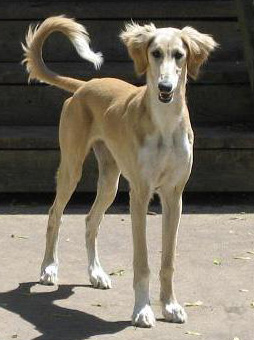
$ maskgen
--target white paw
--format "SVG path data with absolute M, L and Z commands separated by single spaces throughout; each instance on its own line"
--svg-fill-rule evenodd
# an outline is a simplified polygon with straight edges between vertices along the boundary
M 48 285 L 55 285 L 57 282 L 57 275 L 58 269 L 57 265 L 51 264 L 53 265 L 48 265 L 48 266 L 44 268 L 42 266 L 40 281 L 41 284 Z
M 165 304 L 162 308 L 162 313 L 166 320 L 170 322 L 177 323 L 183 323 L 187 321 L 187 315 L 183 307 L 182 307 L 176 302 L 174 303 Z
M 134 310 L 132 318 L 132 323 L 134 326 L 147 328 L 154 327 L 155 325 L 155 319 L 154 314 L 150 306 L 149 305 L 146 305 L 142 308 L 138 308 L 134 307 Z
M 107 274 L 106 274 L 102 268 L 97 266 L 98 267 L 96 267 L 89 269 L 89 273 L 90 281 L 93 287 L 95 288 L 104 289 L 108 289 L 112 288 L 111 280 Z

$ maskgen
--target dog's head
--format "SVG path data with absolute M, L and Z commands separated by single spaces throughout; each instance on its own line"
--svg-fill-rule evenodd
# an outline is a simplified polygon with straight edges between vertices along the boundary
M 186 27 L 181 30 L 173 28 L 163 28 L 157 29 L 153 24 L 141 26 L 135 23 L 126 24 L 125 30 L 121 33 L 120 37 L 127 47 L 130 56 L 133 60 L 137 74 L 141 75 L 147 72 L 152 79 L 152 83 L 158 93 L 159 100 L 164 103 L 172 102 L 174 93 L 179 83 L 179 79 L 182 79 L 182 71 L 187 69 L 187 73 L 191 78 L 196 79 L 201 65 L 205 62 L 210 52 L 214 50 L 217 44 L 211 36 L 201 33 L 190 27 Z

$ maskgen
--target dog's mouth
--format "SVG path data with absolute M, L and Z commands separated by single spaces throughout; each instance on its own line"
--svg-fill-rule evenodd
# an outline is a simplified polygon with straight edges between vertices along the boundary
M 168 92 L 163 91 L 159 92 L 159 100 L 164 103 L 170 103 L 173 99 L 173 91 L 169 92 Z

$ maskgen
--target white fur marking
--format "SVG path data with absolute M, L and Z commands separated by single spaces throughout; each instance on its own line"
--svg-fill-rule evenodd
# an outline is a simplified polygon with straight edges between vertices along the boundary
M 141 308 L 135 306 L 132 318 L 132 323 L 134 326 L 150 328 L 155 326 L 155 317 L 150 305 L 145 305 L 145 306 Z
M 112 288 L 112 286 L 111 281 L 109 277 L 104 271 L 100 265 L 96 265 L 92 266 L 89 266 L 89 270 L 88 268 L 89 273 L 90 281 L 93 286 L 93 287 L 101 289 L 108 289 Z
M 103 58 L 102 53 L 98 52 L 98 53 L 93 52 L 90 47 L 86 36 L 82 33 L 76 33 L 72 39 L 72 42 L 78 54 L 83 58 L 93 63 L 96 69 L 100 68 L 100 67 L 103 62 Z
M 167 321 L 177 323 L 183 323 L 187 321 L 187 315 L 183 307 L 182 307 L 176 302 L 172 303 L 166 304 L 162 307 L 162 311 L 163 315 Z

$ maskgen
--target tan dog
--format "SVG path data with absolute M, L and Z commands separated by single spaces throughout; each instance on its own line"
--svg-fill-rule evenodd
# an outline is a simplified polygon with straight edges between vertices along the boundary
M 99 226 L 105 212 L 115 198 L 120 172 L 130 183 L 130 207 L 132 222 L 134 249 L 134 279 L 135 303 L 132 320 L 133 324 L 143 327 L 152 327 L 155 323 L 155 318 L 150 305 L 149 294 L 149 272 L 146 239 L 146 216 L 149 200 L 155 192 L 160 196 L 163 210 L 162 231 L 162 254 L 160 275 L 162 312 L 167 321 L 183 323 L 186 319 L 186 312 L 177 302 L 172 283 L 177 233 L 182 205 L 181 195 L 189 177 L 192 165 L 193 133 L 191 127 L 185 97 L 187 74 L 195 79 L 201 65 L 216 46 L 215 41 L 209 36 L 201 33 L 190 27 L 186 27 L 181 30 L 173 28 L 165 28 L 157 29 L 153 24 L 142 26 L 134 23 L 128 24 L 120 36 L 133 60 L 138 74 L 146 74 L 147 86 L 137 87 L 114 78 L 96 79 L 87 82 L 61 76 L 50 71 L 45 65 L 41 57 L 43 42 L 53 31 L 60 31 L 68 37 L 82 57 L 94 63 L 97 68 L 102 62 L 101 54 L 96 54 L 90 49 L 88 35 L 84 27 L 72 20 L 64 17 L 50 17 L 34 30 L 30 28 L 26 39 L 25 54 L 25 62 L 31 79 L 37 79 L 75 94 L 65 102 L 61 116 L 59 135 L 61 154 L 61 161 L 57 178 L 57 189 L 55 201 L 49 212 L 46 249 L 41 271 L 41 283 L 46 284 L 56 284 L 58 262 L 57 253 L 58 236 L 62 214 L 81 176 L 83 163 L 91 147 L 94 149 L 99 165 L 99 175 L 97 197 L 86 219 L 86 241 L 88 256 L 88 268 L 91 284 L 97 288 L 111 288 L 111 281 L 100 265 L 96 240 Z

